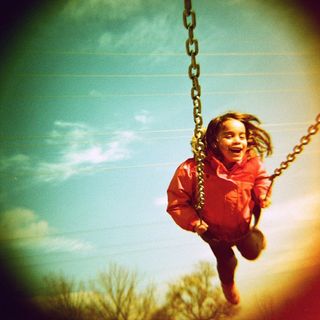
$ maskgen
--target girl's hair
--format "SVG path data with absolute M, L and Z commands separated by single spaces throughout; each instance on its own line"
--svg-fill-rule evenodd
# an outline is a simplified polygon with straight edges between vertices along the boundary
M 272 155 L 272 144 L 270 135 L 263 129 L 259 126 L 261 122 L 257 117 L 250 114 L 246 114 L 235 112 L 229 112 L 225 114 L 212 119 L 208 125 L 204 138 L 206 145 L 206 151 L 211 150 L 216 156 L 220 157 L 221 155 L 219 150 L 217 146 L 217 138 L 219 133 L 222 128 L 223 123 L 228 120 L 233 119 L 237 120 L 243 123 L 245 127 L 246 131 L 246 136 L 248 145 L 248 149 L 253 151 L 263 158 L 265 154 L 267 156 Z

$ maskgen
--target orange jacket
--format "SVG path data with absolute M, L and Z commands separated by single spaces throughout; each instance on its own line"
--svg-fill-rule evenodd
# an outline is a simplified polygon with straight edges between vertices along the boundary
M 229 240 L 234 238 L 247 232 L 250 224 L 252 214 L 251 210 L 254 204 L 251 192 L 253 191 L 258 200 L 261 195 L 266 195 L 270 181 L 259 157 L 255 156 L 251 157 L 247 155 L 241 162 L 234 165 L 229 172 L 222 163 L 212 155 L 208 155 L 205 160 L 204 165 L 204 173 L 205 205 L 201 212 L 201 216 L 205 222 L 209 225 L 209 230 L 215 233 L 218 238 Z M 168 203 L 167 210 L 177 224 L 182 228 L 189 231 L 193 231 L 195 223 L 200 219 L 194 208 L 196 201 L 196 164 L 194 159 L 190 158 L 180 164 L 175 173 L 167 190 L 168 198 Z

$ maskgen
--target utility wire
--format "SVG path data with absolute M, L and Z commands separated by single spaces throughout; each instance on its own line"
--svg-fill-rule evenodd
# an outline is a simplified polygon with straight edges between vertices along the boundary
M 49 100 L 60 99 L 86 99 L 103 100 L 111 98 L 132 97 L 170 97 L 187 96 L 190 94 L 186 92 L 154 92 L 150 93 L 103 93 L 95 95 L 88 94 L 82 95 L 78 94 L 56 95 L 21 95 L 17 97 L 7 98 L 7 101 L 14 100 L 33 101 L 51 99 Z M 222 90 L 208 91 L 203 91 L 203 95 L 209 96 L 216 95 L 239 95 L 262 94 L 273 94 L 296 93 L 303 93 L 312 91 L 312 89 L 304 87 L 295 87 L 291 88 L 263 89 Z M 34 110 L 38 109 L 42 110 L 42 107 L 27 107 L 14 107 L 15 110 Z M 12 108 L 10 105 L 10 111 Z
M 79 141 L 81 142 L 71 140 L 68 142 L 61 142 L 57 141 L 53 143 L 48 143 L 42 142 L 44 143 L 22 142 L 18 142 L 21 140 L 14 141 L 10 141 L 10 139 L 2 139 L 0 136 L 0 144 L 7 149 L 13 148 L 16 150 L 17 148 L 31 150 L 40 149 L 42 150 L 47 149 L 46 154 L 57 154 L 55 148 L 60 148 L 64 146 L 69 146 L 76 142 L 77 146 L 96 145 L 98 141 Z M 189 130 L 189 135 L 179 135 L 159 137 L 143 137 L 144 141 L 160 141 L 162 140 L 169 141 L 182 139 L 180 140 L 190 140 L 192 135 L 192 129 Z M 303 130 L 301 126 L 300 130 L 299 128 L 268 129 L 270 133 L 285 132 L 300 132 Z M 100 144 L 104 145 L 114 140 L 111 136 L 108 140 L 104 139 L 102 143 L 100 140 Z
M 136 224 L 128 224 L 124 225 L 112 226 L 97 228 L 88 229 L 71 231 L 65 232 L 58 232 L 49 234 L 45 236 L 41 235 L 37 236 L 30 236 L 18 237 L 10 238 L 4 239 L 6 238 L 0 238 L 0 242 L 24 241 L 27 240 L 34 240 L 46 238 L 75 235 L 100 232 L 111 231 L 122 229 L 135 228 L 141 228 L 166 225 L 169 223 L 158 221 L 160 222 L 155 222 Z
M 58 55 L 73 56 L 77 55 L 82 56 L 118 56 L 122 57 L 133 56 L 166 56 L 170 57 L 172 56 L 185 57 L 185 52 L 146 52 L 121 52 L 99 51 L 80 51 L 72 50 L 68 51 L 64 50 L 58 51 L 50 50 L 52 51 L 44 50 L 29 50 L 24 52 L 25 55 L 31 54 L 52 55 Z M 217 52 L 209 51 L 205 52 L 201 51 L 200 55 L 203 56 L 227 57 L 230 56 L 234 57 L 241 56 L 250 56 L 248 57 L 257 56 L 282 56 L 306 56 L 315 55 L 319 54 L 315 51 L 262 51 L 240 52 Z
M 109 257 L 119 256 L 126 255 L 131 254 L 129 255 L 151 251 L 153 252 L 159 250 L 169 249 L 182 247 L 186 248 L 186 247 L 190 248 L 192 246 L 197 246 L 202 245 L 193 242 L 191 243 L 185 242 L 182 244 L 171 245 L 165 246 L 161 246 L 149 248 L 144 248 L 140 249 L 130 250 L 119 252 L 107 254 L 97 255 L 92 256 L 80 257 L 76 259 L 67 259 L 58 261 L 50 262 L 45 262 L 26 265 L 14 265 L 14 264 L 10 267 L 15 268 L 33 268 L 45 265 L 59 264 L 66 263 L 73 263 L 81 261 L 86 261 L 98 259 L 103 259 Z
M 134 242 L 130 241 L 130 243 L 127 242 L 118 244 L 111 244 L 97 248 L 100 251 L 108 249 L 113 249 L 126 247 L 127 248 L 133 246 L 141 246 L 146 245 L 163 243 L 167 242 L 176 243 L 180 239 L 176 237 L 166 238 L 161 237 L 163 238 L 153 240 L 148 242 L 144 241 L 143 240 Z M 46 257 L 54 255 L 55 257 L 64 255 L 66 254 L 70 254 L 70 250 L 62 250 L 64 251 L 59 250 L 58 252 L 52 250 L 52 251 L 39 254 L 40 253 L 34 254 L 18 254 L 14 255 L 10 254 L 10 256 L 6 255 L 5 258 L 7 261 L 9 260 L 30 259 L 40 257 Z M 83 252 L 72 252 L 75 253 L 83 254 Z M 186 245 L 188 243 L 184 242 L 182 242 Z M 94 251 L 96 251 L 95 248 Z
M 145 129 L 139 130 L 125 130 L 127 129 L 122 130 L 104 131 L 101 130 L 93 132 L 86 132 L 86 137 L 96 137 L 113 136 L 119 132 L 129 131 L 130 133 L 142 135 L 159 134 L 166 133 L 171 134 L 191 132 L 192 134 L 193 128 L 178 128 L 176 129 L 169 129 L 149 130 Z M 50 139 L 65 139 L 65 136 L 61 137 L 54 137 L 49 134 L 42 135 L 25 135 L 21 136 L 11 135 L 0 135 L 0 142 L 8 141 L 23 140 L 27 140 Z M 297 126 L 305 126 L 310 124 L 313 120 L 308 121 L 298 122 L 288 122 L 270 123 L 266 123 L 262 125 L 262 127 L 269 128 L 279 127 L 282 132 L 284 126 L 291 126 L 298 131 Z M 149 138 L 152 139 L 152 137 Z
M 154 168 L 175 167 L 180 164 L 178 160 L 174 162 L 150 163 L 134 165 L 122 166 L 112 166 L 108 167 L 104 166 L 98 167 L 93 167 L 89 165 L 83 168 L 76 168 L 72 167 L 73 171 L 73 175 L 86 174 L 106 173 L 118 170 L 126 170 L 137 169 Z M 14 173 L 8 172 L 0 172 L 0 176 L 4 179 L 5 178 L 10 180 L 17 181 L 21 178 L 25 178 L 29 177 L 34 178 L 46 178 L 46 181 L 58 181 L 63 180 L 63 172 L 61 175 L 54 173 L 41 173 L 37 172 L 33 173 L 31 171 L 29 172 Z M 320 150 L 318 151 L 305 151 L 303 155 L 308 155 L 319 154 Z M 284 158 L 288 153 L 282 153 L 272 157 L 273 159 Z
M 177 241 L 179 241 L 179 236 L 168 238 L 168 237 L 157 239 L 153 239 L 147 242 L 142 240 L 133 242 L 131 240 L 130 243 L 126 242 L 114 244 L 110 244 L 105 246 L 101 246 L 96 250 L 102 251 L 106 250 L 111 249 L 121 248 L 130 246 L 140 246 L 153 244 L 151 248 L 144 248 L 147 250 L 151 250 L 155 249 L 154 244 L 164 243 L 167 242 L 174 243 L 180 245 Z M 59 250 L 58 252 L 54 251 L 44 253 L 40 254 L 39 253 L 35 254 L 23 254 L 13 255 L 11 254 L 4 257 L 7 261 L 23 259 L 30 259 L 40 257 L 46 257 L 54 255 L 54 257 L 61 256 L 66 254 L 70 254 L 70 250 L 62 250 L 64 251 Z M 295 230 L 299 231 L 301 229 L 306 227 L 301 224 L 294 226 Z M 185 242 L 184 240 L 183 244 L 187 247 L 188 243 L 192 244 L 195 242 Z M 311 221 L 317 222 L 317 219 L 314 217 Z M 169 223 L 160 223 L 160 225 L 169 225 Z M 100 228 L 92 229 L 92 231 L 96 230 L 100 230 Z M 42 240 L 47 239 L 44 236 Z M 73 253 L 79 253 L 78 251 Z M 152 236 L 154 234 L 151 232 Z
M 190 241 L 179 244 L 174 244 L 159 246 L 153 246 L 149 248 L 142 248 L 120 251 L 121 252 L 107 253 L 102 254 L 80 257 L 70 259 L 66 259 L 44 262 L 40 262 L 22 265 L 23 264 L 15 264 L 13 263 L 11 267 L 16 268 L 31 268 L 40 267 L 46 265 L 58 264 L 73 263 L 77 263 L 80 261 L 90 261 L 98 259 L 104 259 L 110 257 L 114 257 L 118 256 L 138 254 L 148 252 L 153 252 L 151 253 L 157 252 L 160 250 L 165 250 L 170 249 L 171 253 L 174 248 L 176 250 L 180 248 L 200 247 L 205 245 L 205 243 L 201 242 L 198 243 L 194 241 Z
M 165 78 L 186 77 L 185 73 L 161 73 L 139 74 L 108 74 L 70 73 L 21 73 L 16 75 L 19 77 L 40 78 Z M 292 71 L 258 72 L 225 72 L 203 73 L 202 72 L 201 77 L 258 77 L 265 76 L 263 77 L 282 76 L 307 75 L 320 75 L 320 70 L 314 71 Z

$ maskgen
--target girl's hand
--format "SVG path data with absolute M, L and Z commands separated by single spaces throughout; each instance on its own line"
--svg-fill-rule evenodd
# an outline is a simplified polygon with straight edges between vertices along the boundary
M 194 231 L 199 235 L 201 235 L 206 231 L 208 230 L 208 226 L 206 222 L 198 220 L 194 227 Z
M 270 206 L 271 202 L 271 198 L 265 195 L 261 195 L 260 198 L 260 204 L 261 208 L 266 208 Z

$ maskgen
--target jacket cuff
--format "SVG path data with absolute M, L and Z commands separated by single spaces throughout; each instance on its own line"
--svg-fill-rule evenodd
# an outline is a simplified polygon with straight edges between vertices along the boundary
M 195 220 L 194 220 L 190 223 L 191 229 L 190 231 L 195 232 L 195 227 L 199 221 L 199 219 Z

